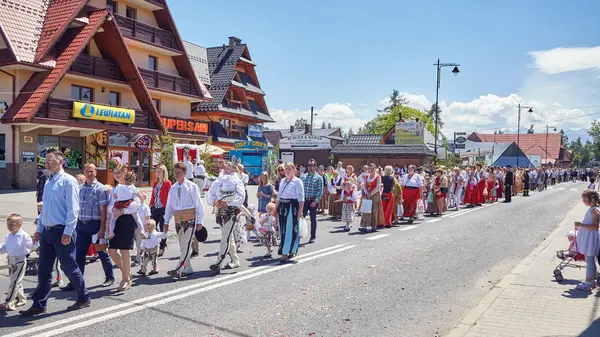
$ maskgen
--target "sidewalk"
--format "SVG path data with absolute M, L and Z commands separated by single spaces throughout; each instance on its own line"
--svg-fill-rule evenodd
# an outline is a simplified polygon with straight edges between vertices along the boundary
M 584 268 L 574 268 L 566 267 L 563 271 L 564 281 L 559 284 L 554 280 L 553 271 L 560 261 L 555 254 L 557 250 L 568 248 L 566 233 L 573 228 L 573 221 L 580 221 L 588 207 L 581 203 L 568 213 L 558 228 L 550 234 L 548 238 L 496 285 L 462 320 L 456 328 L 449 333 L 446 337 L 490 337 L 494 336 L 517 337 L 551 336 L 558 337 L 595 337 L 600 336 L 600 293 L 597 289 L 593 293 L 574 290 L 576 285 L 585 278 L 585 262 L 577 262 Z

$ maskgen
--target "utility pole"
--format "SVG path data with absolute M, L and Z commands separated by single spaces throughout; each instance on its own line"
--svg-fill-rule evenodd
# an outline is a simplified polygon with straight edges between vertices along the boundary
M 314 109 L 311 105 L 311 112 L 310 129 L 310 134 L 312 137 L 313 133 L 313 123 L 314 113 Z
M 548 164 L 548 135 L 550 126 L 548 124 L 546 127 L 546 143 L 545 156 L 546 160 L 545 161 L 547 166 Z M 553 130 L 556 131 L 556 129 L 555 127 L 551 127 L 555 129 Z
M 435 118 L 434 123 L 435 131 L 434 138 L 435 136 L 434 143 L 434 148 L 436 156 L 436 161 L 437 159 L 438 148 L 437 148 L 439 116 L 439 94 L 441 75 L 441 71 L 442 67 L 453 67 L 452 74 L 456 75 L 460 72 L 458 68 L 459 64 L 451 63 L 440 63 L 440 59 L 438 57 L 437 63 L 433 64 L 437 69 L 437 83 L 436 87 Z

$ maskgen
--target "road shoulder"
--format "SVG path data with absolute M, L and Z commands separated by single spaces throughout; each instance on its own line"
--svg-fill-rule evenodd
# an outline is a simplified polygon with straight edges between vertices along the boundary
M 564 282 L 558 283 L 554 280 L 553 271 L 560 261 L 556 256 L 556 250 L 566 249 L 568 245 L 566 233 L 573 228 L 573 221 L 580 221 L 588 207 L 581 203 L 569 211 L 557 228 L 536 248 L 516 266 L 498 283 L 489 292 L 473 309 L 468 312 L 457 326 L 446 337 L 464 337 L 505 336 L 509 337 L 563 335 L 584 337 L 600 335 L 600 313 L 597 309 L 600 293 L 588 293 L 574 290 L 575 286 L 585 275 L 585 262 L 576 263 L 584 268 L 571 268 L 567 267 L 563 270 Z

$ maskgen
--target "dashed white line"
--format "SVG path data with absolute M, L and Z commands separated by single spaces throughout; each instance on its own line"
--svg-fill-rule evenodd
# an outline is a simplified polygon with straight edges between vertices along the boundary
M 437 219 L 428 220 L 427 223 L 432 223 L 437 222 L 443 220 L 439 218 Z
M 389 234 L 378 234 L 380 235 L 376 235 L 371 237 L 366 238 L 366 240 L 376 240 L 389 236 Z
M 6 335 L 3 337 L 17 337 L 40 332 L 46 330 L 50 330 L 43 333 L 36 335 L 36 337 L 47 336 L 53 336 L 97 323 L 136 312 L 148 308 L 154 307 L 197 294 L 224 286 L 240 282 L 252 278 L 294 266 L 296 264 L 286 264 L 284 265 L 267 265 L 245 270 L 235 274 L 230 274 L 209 280 L 193 284 L 165 292 L 144 297 L 132 301 L 70 317 L 43 325 L 21 330 L 11 334 Z M 296 260 L 298 264 L 304 263 L 319 258 L 338 253 L 356 247 L 353 245 L 345 245 L 343 244 L 298 256 Z M 84 320 L 84 321 L 68 325 L 66 324 Z M 98 315 L 100 317 L 91 318 Z
M 417 225 L 407 225 L 409 226 L 404 226 L 398 229 L 400 231 L 407 231 L 413 229 L 417 227 Z
M 560 190 L 564 190 L 567 188 L 563 187 L 560 187 L 556 189 Z
M 576 191 L 579 189 L 575 188 L 571 188 L 570 191 Z

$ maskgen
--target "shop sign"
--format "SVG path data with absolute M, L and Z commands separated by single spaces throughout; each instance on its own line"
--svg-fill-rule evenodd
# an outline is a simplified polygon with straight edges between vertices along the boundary
M 281 152 L 281 158 L 282 162 L 286 163 L 291 162 L 289 163 L 294 163 L 294 152 Z
M 33 143 L 33 136 L 24 136 L 24 143 Z
M 34 152 L 22 152 L 22 162 L 25 163 L 34 163 L 36 158 L 36 156 Z
M 131 124 L 135 123 L 135 110 L 101 105 L 82 102 L 73 102 L 73 117 L 75 118 L 88 119 L 102 121 L 122 123 Z
M 253 137 L 263 137 L 263 127 L 262 125 L 254 124 L 248 124 L 248 136 Z
M 161 118 L 164 127 L 170 131 L 173 131 L 183 133 L 208 134 L 208 130 L 209 128 L 208 123 L 191 120 L 183 119 Z
M 234 143 L 234 148 L 237 149 L 265 149 L 267 148 L 267 144 L 263 142 L 259 141 L 238 141 Z
M 145 135 L 144 135 L 140 137 L 139 137 L 135 143 L 135 146 L 139 149 L 143 151 L 148 150 L 151 146 L 151 140 L 149 136 Z
M 300 150 L 305 149 L 331 149 L 331 141 L 324 137 L 318 136 L 305 135 L 301 136 L 286 137 L 281 139 L 279 143 L 280 149 L 296 149 Z
M 424 122 L 397 122 L 395 128 L 395 144 L 403 145 L 407 145 L 424 144 Z

